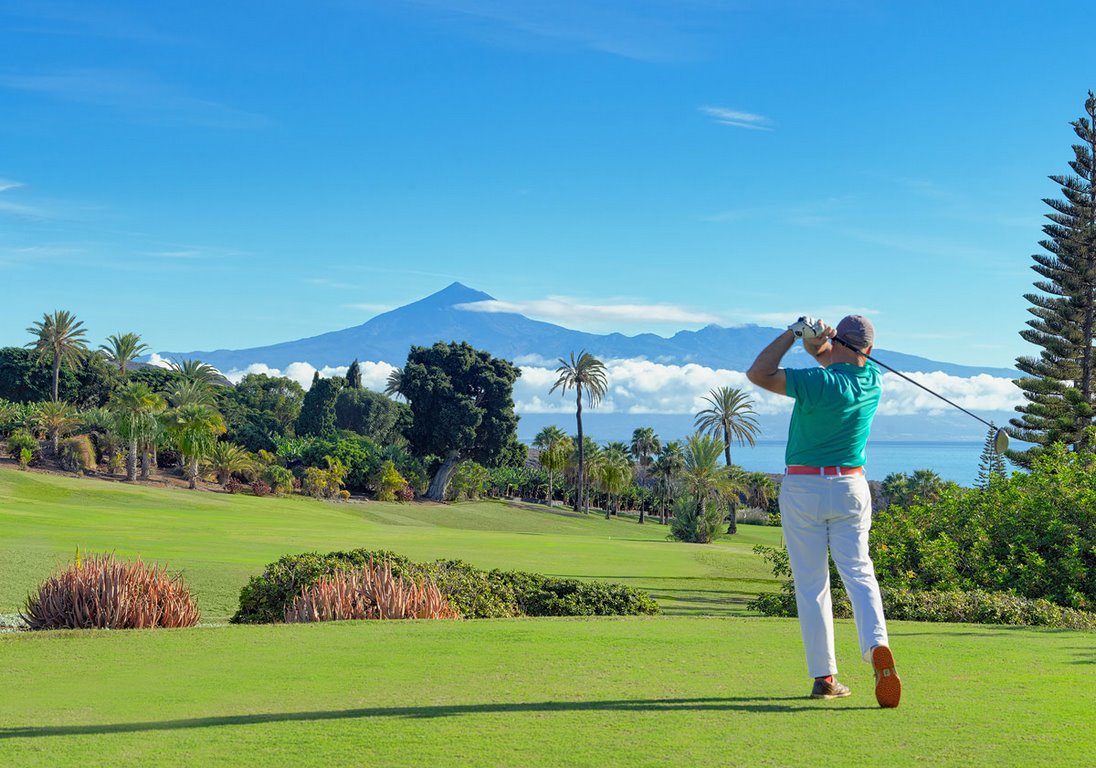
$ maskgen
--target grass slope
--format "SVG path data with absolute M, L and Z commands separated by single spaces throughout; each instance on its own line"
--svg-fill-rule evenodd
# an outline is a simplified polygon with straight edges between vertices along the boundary
M 194 590 L 206 621 L 223 621 L 235 611 L 240 587 L 266 564 L 287 553 L 365 547 L 390 549 L 415 559 L 462 558 L 477 566 L 530 570 L 561 576 L 619 581 L 649 590 L 669 614 L 742 614 L 748 597 L 777 585 L 767 568 L 750 550 L 755 543 L 778 543 L 781 532 L 774 528 L 740 525 L 740 535 L 713 545 L 688 545 L 667 541 L 668 528 L 651 522 L 641 526 L 633 520 L 605 520 L 600 516 L 495 502 L 452 505 L 357 503 L 324 503 L 303 497 L 265 498 L 143 487 L 0 468 L 0 613 L 18 613 L 27 594 L 55 568 L 72 559 L 77 545 L 87 551 L 114 551 L 125 557 L 140 555 L 182 572 Z
M 198 766 L 666 766 L 850 766 L 915 765 L 1076 766 L 1096 764 L 1091 715 L 1096 705 L 1096 644 L 1092 635 L 1007 628 L 898 624 L 891 630 L 906 688 L 901 708 L 881 711 L 874 702 L 868 666 L 858 662 L 852 624 L 838 623 L 838 649 L 854 696 L 833 702 L 809 701 L 796 623 L 785 619 L 687 618 L 356 623 L 297 626 L 214 627 L 180 631 L 60 633 L 0 636 L 0 764 L 24 766 Z

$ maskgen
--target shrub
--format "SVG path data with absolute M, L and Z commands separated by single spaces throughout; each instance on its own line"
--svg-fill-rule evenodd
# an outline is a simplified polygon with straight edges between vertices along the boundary
M 393 461 L 386 460 L 372 480 L 372 484 L 375 489 L 377 501 L 395 501 L 398 493 L 408 483 L 397 471 Z
M 33 594 L 28 597 L 21 617 L 32 630 L 97 628 L 116 629 L 166 627 L 189 627 L 197 624 L 200 614 L 188 589 L 180 577 L 169 577 L 164 568 L 145 564 L 139 559 L 132 563 L 117 561 L 113 555 L 99 555 L 81 559 L 78 551 L 75 563 L 61 573 L 50 578 Z
M 125 454 L 120 451 L 116 451 L 111 454 L 108 460 L 108 471 L 113 475 L 121 474 L 124 470 L 125 464 Z
M 33 457 L 33 454 L 31 450 L 27 448 L 21 448 L 19 454 L 19 466 L 20 470 L 26 471 Z
M 455 501 L 460 500 L 477 500 L 484 495 L 490 481 L 490 476 L 488 470 L 480 464 L 470 460 L 461 462 L 453 472 L 446 495 L 447 499 Z
M 231 477 L 223 486 L 226 491 L 231 494 L 237 494 L 241 492 L 244 486 L 242 482 L 237 477 Z
M 514 591 L 519 611 L 527 616 L 628 615 L 653 615 L 661 612 L 658 604 L 645 593 L 624 585 L 602 582 L 583 582 L 573 579 L 562 579 L 533 573 L 492 571 L 490 576 L 510 585 Z
M 350 501 L 351 495 L 349 491 L 345 489 L 338 490 L 337 498 L 341 501 Z
M 696 502 L 691 496 L 683 496 L 675 500 L 671 525 L 671 536 L 680 541 L 695 543 L 709 543 L 715 538 L 722 528 L 725 510 L 719 503 L 708 502 L 702 515 Z
M 37 440 L 34 436 L 24 429 L 15 429 L 7 439 L 7 450 L 12 459 L 20 459 L 22 451 L 25 449 L 31 452 L 32 457 L 39 449 L 39 444 Z
M 61 464 L 67 471 L 76 472 L 84 472 L 96 468 L 95 453 L 90 438 L 86 435 L 79 435 L 61 440 L 59 455 Z
M 253 494 L 258 497 L 264 497 L 270 493 L 270 486 L 262 480 L 257 480 L 252 482 L 250 487 Z
M 328 456 L 326 460 L 329 469 L 320 469 L 316 467 L 309 467 L 305 469 L 301 487 L 302 493 L 315 498 L 328 499 L 339 497 L 342 490 L 343 482 L 346 475 L 346 468 L 338 459 Z
M 881 588 L 884 613 L 891 620 L 1041 626 L 1073 629 L 1096 630 L 1096 614 L 1063 607 L 1043 599 L 1030 599 L 1006 593 L 980 590 L 960 591 L 921 591 Z M 748 604 L 747 608 L 767 616 L 797 617 L 797 609 L 791 572 L 786 550 L 759 546 L 753 549 L 772 564 L 774 576 L 785 577 L 779 592 L 762 594 Z M 845 591 L 836 587 L 833 591 L 833 613 L 836 618 L 852 618 L 852 607 Z
M 413 501 L 415 497 L 415 493 L 410 483 L 405 483 L 403 487 L 397 492 L 397 501 L 404 502 L 408 502 Z
M 536 616 L 649 614 L 659 612 L 658 605 L 645 593 L 623 585 L 554 578 L 532 573 L 479 570 L 462 561 L 441 560 L 430 563 L 415 563 L 390 552 L 359 549 L 345 552 L 313 553 L 286 556 L 269 565 L 260 576 L 253 577 L 241 591 L 239 611 L 230 620 L 235 623 L 265 623 L 283 620 L 286 610 L 300 594 L 324 577 L 332 577 L 336 572 L 360 570 L 371 561 L 388 563 L 394 576 L 414 581 L 428 579 L 436 585 L 453 609 L 466 618 L 492 618 L 525 615 Z
M 322 575 L 313 586 L 303 588 L 292 604 L 285 609 L 284 620 L 289 623 L 357 619 L 454 619 L 460 617 L 436 585 L 428 578 L 413 580 L 394 575 L 390 564 L 383 562 L 371 562 L 360 570 L 348 571 L 340 570 L 331 575 Z
M 294 482 L 295 478 L 293 474 L 289 469 L 273 464 L 264 468 L 262 472 L 261 479 L 269 485 L 273 492 L 279 495 L 286 495 L 292 493 L 294 489 Z

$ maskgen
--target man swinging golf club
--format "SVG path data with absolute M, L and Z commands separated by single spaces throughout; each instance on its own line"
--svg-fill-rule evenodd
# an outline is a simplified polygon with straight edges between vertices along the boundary
M 871 509 L 870 492 L 864 473 L 866 441 L 881 393 L 881 372 L 868 358 L 874 343 L 874 328 L 866 318 L 853 314 L 842 319 L 835 330 L 810 316 L 801 318 L 760 353 L 747 374 L 750 381 L 765 390 L 795 398 L 786 452 L 786 471 L 779 498 L 783 530 L 794 580 L 797 606 L 809 673 L 815 679 L 810 698 L 828 699 L 848 696 L 851 689 L 835 680 L 836 670 L 828 555 L 833 557 L 852 604 L 862 657 L 874 666 L 876 699 L 881 707 L 897 707 L 902 690 L 889 644 L 879 587 L 868 549 Z M 798 337 L 821 367 L 785 370 L 779 365 Z

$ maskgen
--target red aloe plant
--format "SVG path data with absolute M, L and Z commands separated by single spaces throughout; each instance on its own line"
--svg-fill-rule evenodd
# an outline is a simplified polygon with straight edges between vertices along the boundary
M 370 563 L 359 571 L 337 571 L 330 576 L 322 576 L 312 587 L 303 588 L 292 605 L 286 607 L 284 620 L 288 623 L 358 619 L 456 619 L 461 615 L 451 607 L 446 597 L 433 582 L 425 578 L 420 583 L 393 576 L 390 563 L 386 561 L 379 564 Z
M 180 576 L 169 576 L 165 568 L 146 564 L 139 557 L 136 562 L 120 562 L 112 555 L 95 555 L 81 559 L 78 551 L 75 563 L 42 584 L 37 593 L 28 596 L 22 617 L 32 630 L 97 628 L 108 629 L 191 627 L 199 623 L 200 613 L 188 589 Z

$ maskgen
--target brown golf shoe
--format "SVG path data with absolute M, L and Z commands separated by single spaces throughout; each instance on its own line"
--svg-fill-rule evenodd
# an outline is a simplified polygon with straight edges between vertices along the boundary
M 887 646 L 879 645 L 872 650 L 872 663 L 875 674 L 875 694 L 880 707 L 887 708 L 894 708 L 899 705 L 901 694 L 901 681 L 896 671 L 892 652 Z
M 850 696 L 851 692 L 849 688 L 835 680 L 832 683 L 822 679 L 816 679 L 810 695 L 810 699 L 830 699 Z

